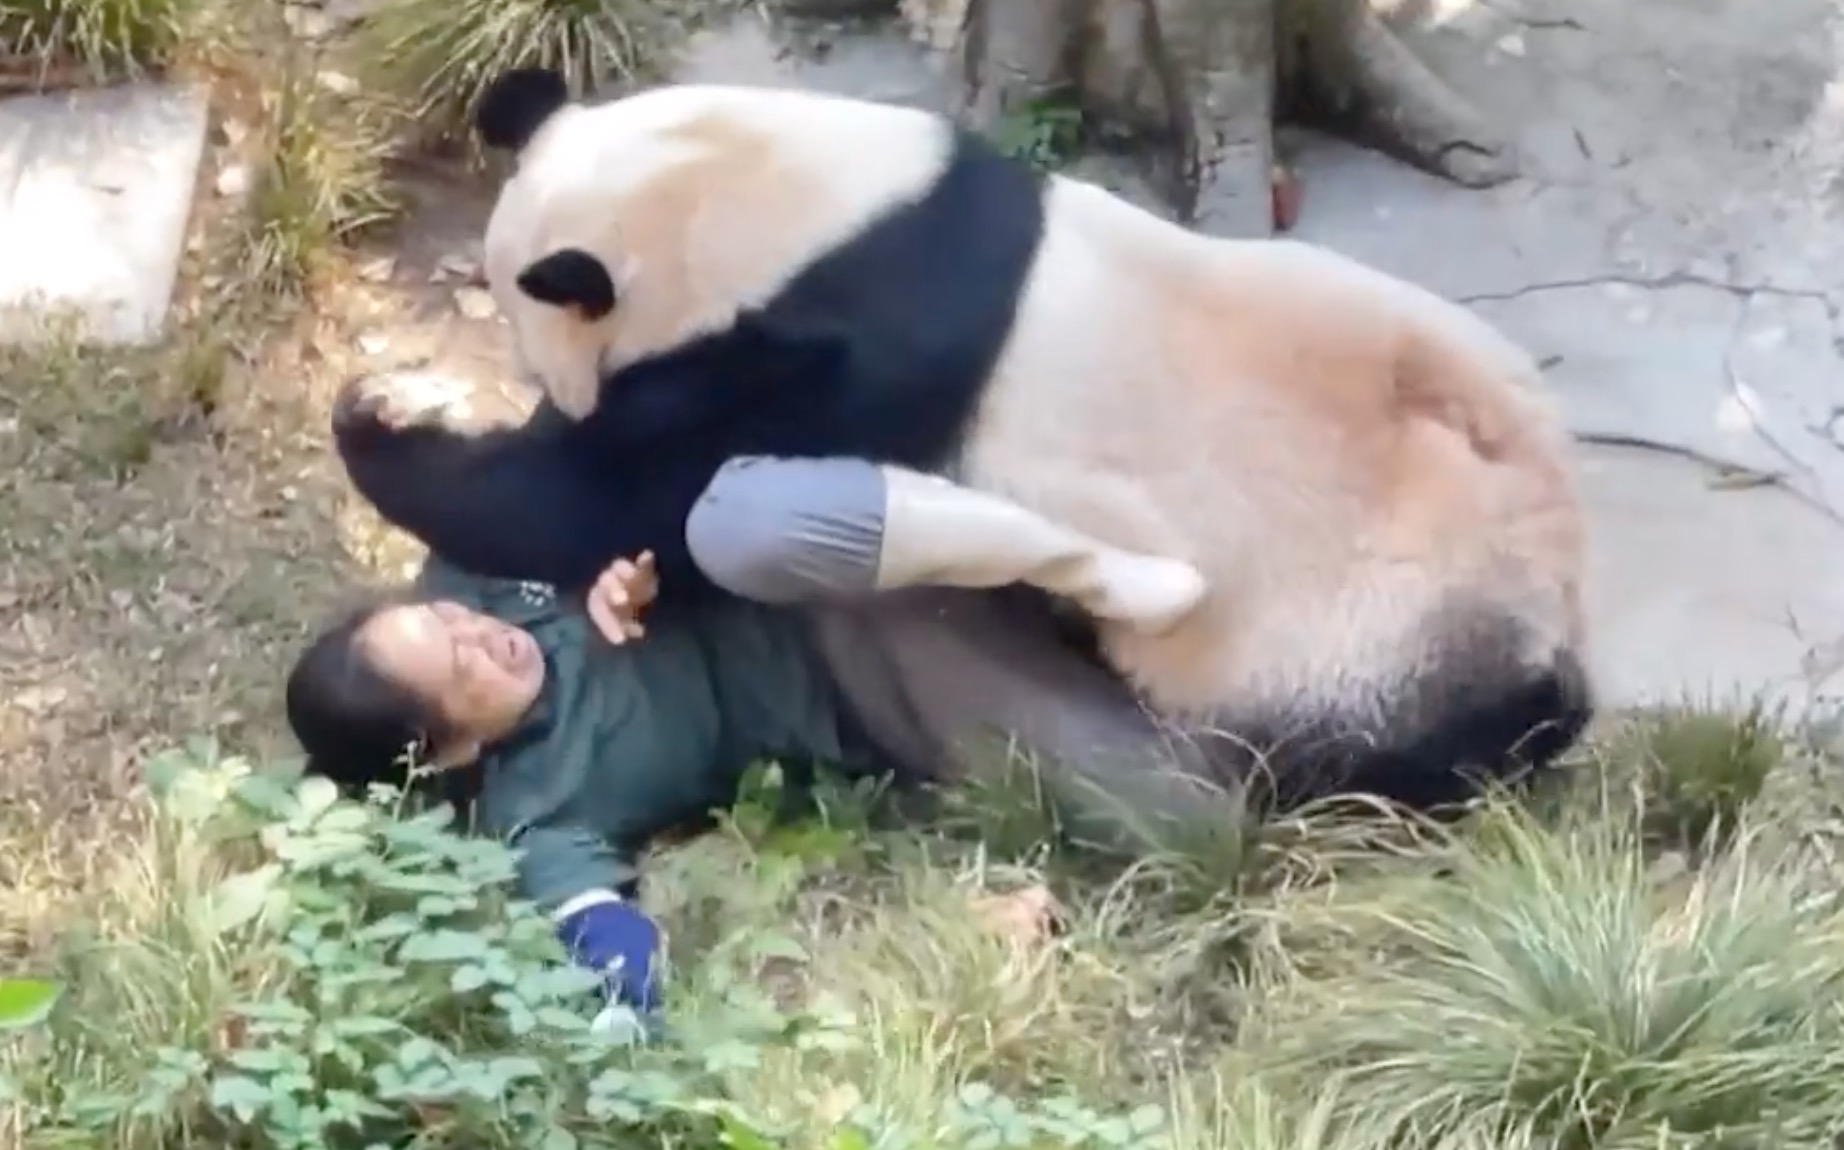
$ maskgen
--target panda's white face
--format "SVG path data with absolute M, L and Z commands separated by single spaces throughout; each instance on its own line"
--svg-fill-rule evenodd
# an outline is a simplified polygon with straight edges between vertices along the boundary
M 582 419 L 595 409 L 601 374 L 731 325 L 740 309 L 765 302 L 816 255 L 850 239 L 888 205 L 923 193 L 946 166 L 952 141 L 943 121 L 912 110 L 785 90 L 683 85 L 655 89 L 604 104 L 561 108 L 528 142 L 491 215 L 485 241 L 485 271 L 494 297 L 511 330 L 515 357 L 565 414 Z M 615 288 L 615 309 L 600 318 L 530 297 L 517 280 L 533 263 L 570 248 L 601 262 Z
M 484 266 L 489 291 L 509 329 L 513 366 L 521 378 L 542 388 L 554 404 L 571 418 L 582 419 L 593 409 L 598 394 L 599 340 L 594 324 L 585 323 L 575 312 L 535 300 L 518 287 L 517 277 L 535 256 L 526 255 L 540 246 L 532 237 L 535 214 L 529 208 L 525 189 L 509 184 L 496 206 L 489 225 Z
M 580 420 L 595 408 L 603 367 L 634 358 L 619 352 L 636 330 L 635 304 L 628 299 L 642 269 L 645 237 L 631 237 L 624 223 L 631 219 L 649 221 L 654 239 L 684 230 L 659 218 L 660 196 L 642 197 L 666 175 L 709 158 L 710 145 L 681 130 L 706 110 L 710 100 L 698 98 L 701 89 L 663 89 L 603 105 L 562 107 L 526 146 L 513 176 L 503 186 L 488 223 L 484 245 L 484 269 L 490 293 L 512 332 L 513 358 L 519 371 L 542 387 L 561 411 Z M 517 285 L 519 275 L 534 262 L 563 248 L 578 248 L 599 258 L 616 287 L 616 313 L 591 321 L 575 310 L 534 299 Z

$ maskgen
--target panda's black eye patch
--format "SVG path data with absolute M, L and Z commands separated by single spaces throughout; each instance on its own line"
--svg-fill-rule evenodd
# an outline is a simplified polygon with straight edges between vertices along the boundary
M 606 265 L 592 254 L 577 248 L 566 248 L 552 253 L 527 266 L 517 277 L 517 286 L 532 299 L 555 306 L 576 308 L 587 321 L 597 320 L 612 312 L 616 303 L 616 290 Z

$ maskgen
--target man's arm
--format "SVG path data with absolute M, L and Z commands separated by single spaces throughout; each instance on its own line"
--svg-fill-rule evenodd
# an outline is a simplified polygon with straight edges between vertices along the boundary
M 645 1014 L 658 1008 L 660 995 L 654 967 L 662 943 L 658 927 L 623 892 L 632 892 L 638 871 L 633 857 L 610 846 L 602 837 L 580 827 L 530 827 L 513 836 L 512 845 L 522 852 L 518 866 L 521 891 L 555 921 L 559 937 L 575 963 L 602 976 L 610 1003 Z
M 470 433 L 453 426 L 443 411 L 425 409 L 406 421 L 392 419 L 388 380 L 349 385 L 334 406 L 333 433 L 340 456 L 356 488 L 388 522 L 412 534 L 453 565 L 489 577 L 535 580 L 569 588 L 587 586 L 613 559 L 653 551 L 662 579 L 662 597 L 670 601 L 708 593 L 713 588 L 692 560 L 685 539 L 685 519 L 708 479 L 695 460 L 662 461 L 647 473 L 600 463 L 574 436 L 566 418 L 545 402 L 525 424 Z

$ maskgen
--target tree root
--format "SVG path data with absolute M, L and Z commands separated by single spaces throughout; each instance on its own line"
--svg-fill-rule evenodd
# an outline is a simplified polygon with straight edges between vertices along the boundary
M 900 0 L 902 14 L 915 35 L 947 60 L 960 85 L 959 117 L 983 131 L 1047 93 L 1074 90 L 1087 111 L 1157 148 L 1157 183 L 1182 218 L 1214 234 L 1268 234 L 1274 221 L 1271 130 L 1277 104 L 1283 102 L 1324 126 L 1435 175 L 1469 187 L 1491 187 L 1519 174 L 1514 147 L 1475 107 L 1437 76 L 1364 0 Z
M 1179 176 L 1173 198 L 1184 220 L 1211 235 L 1251 238 L 1269 236 L 1275 228 L 1273 123 L 1277 83 L 1273 0 L 1238 0 L 1197 3 L 1192 0 L 1145 0 L 1151 15 L 1152 47 L 1171 114 Z
M 1304 79 L 1316 89 L 1337 91 L 1335 120 L 1359 141 L 1423 170 L 1469 188 L 1492 187 L 1519 175 L 1514 146 L 1472 104 L 1439 78 L 1363 0 L 1357 0 L 1338 15 L 1335 42 L 1315 45 L 1307 53 L 1316 75 Z

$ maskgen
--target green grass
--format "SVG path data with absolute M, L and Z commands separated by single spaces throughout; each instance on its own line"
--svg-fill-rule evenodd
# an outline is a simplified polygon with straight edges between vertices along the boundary
M 1045 98 L 1033 102 L 1000 122 L 994 129 L 995 143 L 1008 154 L 1041 170 L 1052 171 L 1064 166 L 1083 144 L 1084 120 L 1079 108 L 1061 98 Z
M 1551 826 L 1502 810 L 1446 855 L 1442 873 L 1362 892 L 1327 911 L 1376 957 L 1293 981 L 1265 1005 L 1259 1043 L 1277 1066 L 1303 1083 L 1340 1079 L 1340 1112 L 1384 1131 L 1451 1138 L 1476 1125 L 1529 1129 L 1557 1148 L 1668 1145 L 1818 1145 L 1835 1130 L 1844 1090 L 1844 916 L 1803 871 L 1738 839 L 1712 856 L 1690 881 L 1668 890 L 1652 880 L 1637 824 L 1616 814 Z
M 876 817 L 861 798 L 834 794 L 818 816 L 790 825 L 753 793 L 719 832 L 655 856 L 647 898 L 672 943 L 669 1039 L 638 1049 L 589 1037 L 545 923 L 503 900 L 506 852 L 388 809 L 337 803 L 278 764 L 249 782 L 248 766 L 201 744 L 149 769 L 165 795 L 112 857 L 104 901 L 70 929 L 42 971 L 68 987 L 43 1030 L 12 1045 L 4 1068 L 38 1144 L 77 1147 L 463 1145 L 474 1147 L 700 1145 L 828 1150 L 875 1146 L 1493 1148 L 1823 1146 L 1844 1110 L 1844 920 L 1832 874 L 1740 827 L 1685 876 L 1657 877 L 1643 817 L 1624 806 L 1580 802 L 1544 816 L 1496 803 L 1453 830 L 1368 825 L 1377 847 L 1363 850 L 1347 815 L 1253 830 L 1281 864 L 1245 872 L 1232 898 L 1174 901 L 1172 857 L 1110 871 L 1060 839 L 999 855 L 964 823 L 952 832 Z M 996 933 L 973 910 L 980 896 L 1040 884 L 1054 888 L 1064 909 L 1061 933 L 1035 942 Z M 358 1132 L 330 1126 L 324 1144 L 290 1133 L 307 1098 L 333 1098 L 368 1115 Z M 423 1073 L 421 1094 L 390 1084 Z
M 1689 851 L 1711 839 L 1731 833 L 1742 823 L 1747 807 L 1760 797 L 1771 775 L 1791 754 L 1781 712 L 1758 701 L 1701 700 L 1656 708 L 1629 718 L 1610 744 L 1609 755 L 1630 766 L 1629 787 L 1645 798 L 1644 823 L 1652 838 Z

